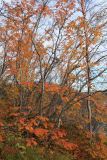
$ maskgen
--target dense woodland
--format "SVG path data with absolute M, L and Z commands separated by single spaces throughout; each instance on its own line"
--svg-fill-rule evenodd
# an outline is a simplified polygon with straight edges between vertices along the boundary
M 1 0 L 0 3 L 0 160 L 107 160 L 107 74 L 107 7 L 107 2 L 91 0 L 17 0 L 7 1 Z

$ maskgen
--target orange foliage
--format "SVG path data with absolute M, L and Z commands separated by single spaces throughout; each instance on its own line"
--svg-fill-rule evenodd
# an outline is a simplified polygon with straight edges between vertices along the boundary
M 65 140 L 60 140 L 56 143 L 58 144 L 65 149 L 69 151 L 72 151 L 77 149 L 78 147 L 78 145 L 67 141 Z
M 5 104 L 2 100 L 6 95 L 6 101 L 9 101 L 8 104 L 12 104 L 18 106 L 16 111 L 14 106 L 12 111 L 12 105 L 7 105 L 6 108 L 0 115 L 6 122 L 4 123 L 0 122 L 0 142 L 4 142 L 4 132 L 7 137 L 7 131 L 17 134 L 22 136 L 26 143 L 30 147 L 41 144 L 41 140 L 43 145 L 47 144 L 48 147 L 53 147 L 57 145 L 59 147 L 72 152 L 79 149 L 84 160 L 88 155 L 92 159 L 96 159 L 107 160 L 107 149 L 104 143 L 107 141 L 106 136 L 101 132 L 96 135 L 86 131 L 87 125 L 90 123 L 85 109 L 81 107 L 81 103 L 78 99 L 82 97 L 80 92 L 77 92 L 79 83 L 85 90 L 84 82 L 87 81 L 87 67 L 89 64 L 89 72 L 91 72 L 91 68 L 96 68 L 99 64 L 99 60 L 102 60 L 102 57 L 94 63 L 92 60 L 96 57 L 96 53 L 98 52 L 100 58 L 99 48 L 101 48 L 98 42 L 102 44 L 104 40 L 100 41 L 104 24 L 99 20 L 97 25 L 97 15 L 92 13 L 92 19 L 87 15 L 85 0 L 78 1 L 74 0 L 70 1 L 66 0 L 57 0 L 56 3 L 50 3 L 50 1 L 45 2 L 44 0 L 40 1 L 32 0 L 19 0 L 9 5 L 3 2 L 4 11 L 0 10 L 0 16 L 2 16 L 3 24 L 1 22 L 0 31 L 0 49 L 3 48 L 0 52 L 1 63 L 0 67 L 4 67 L 5 70 L 3 79 L 8 79 L 12 89 L 10 97 L 10 90 L 5 91 L 3 89 L 4 97 L 0 99 L 0 107 Z M 96 122 L 106 122 L 106 107 L 99 105 L 95 99 L 99 96 L 97 95 L 90 100 L 96 105 L 92 107 L 92 118 L 94 117 Z M 49 106 L 51 100 L 50 95 L 54 94 L 57 96 L 57 93 L 61 98 L 61 102 L 53 103 L 55 112 L 52 118 L 52 122 L 47 116 L 47 110 L 52 106 Z M 62 119 L 67 119 L 72 121 L 71 122 L 73 136 L 68 136 L 69 134 L 63 125 Z M 61 112 L 61 129 L 56 127 L 57 125 L 56 120 L 60 114 Z M 53 79 L 54 83 L 49 83 L 46 81 L 55 74 Z M 38 84 L 38 89 L 35 83 L 35 79 L 39 82 L 44 82 L 44 87 L 42 83 Z M 7 147 L 7 151 L 11 151 L 12 147 Z M 41 106 L 41 115 L 38 111 Z M 90 59 L 87 60 L 87 52 Z M 40 102 L 40 103 L 37 102 L 36 95 Z M 61 81 L 60 84 L 54 82 Z M 21 114 L 21 109 L 25 111 Z M 48 98 L 46 93 L 50 94 Z M 59 106 L 55 103 L 61 103 Z M 90 143 L 90 139 L 92 140 L 92 144 Z M 80 16 L 77 15 L 79 11 Z M 92 22 L 94 18 L 95 23 Z M 76 73 L 79 71 L 80 69 L 80 73 Z M 57 75 L 59 79 L 56 79 Z M 90 76 L 89 79 L 93 79 Z M 72 91 L 76 91 L 73 94 Z M 68 112 L 65 112 L 67 108 Z M 33 116 L 35 118 L 29 118 Z M 27 135 L 24 138 L 23 135 Z M 79 155 L 77 159 L 80 159 Z M 87 84 L 88 88 L 89 84 Z M 75 139 L 75 143 L 73 143 Z M 44 115 L 46 116 L 39 116 Z
M 42 137 L 43 135 L 43 137 L 47 136 L 48 132 L 48 130 L 41 128 L 36 128 L 38 129 L 34 129 L 33 132 L 37 137 Z
M 64 138 L 67 134 L 65 130 L 57 129 L 54 131 L 53 130 L 52 137 L 53 140 L 58 140 L 60 138 Z
M 4 125 L 1 121 L 0 123 L 0 127 L 3 127 Z
M 4 141 L 3 140 L 3 138 L 0 134 L 0 142 Z
M 37 143 L 34 138 L 27 138 L 26 141 L 26 145 L 29 147 L 36 146 L 37 144 Z
M 59 85 L 55 84 L 53 84 L 45 83 L 45 90 L 48 92 L 59 92 L 60 88 Z

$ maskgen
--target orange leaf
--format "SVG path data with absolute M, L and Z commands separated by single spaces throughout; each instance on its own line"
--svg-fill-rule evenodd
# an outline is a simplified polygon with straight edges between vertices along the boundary
M 28 147 L 35 146 L 37 145 L 37 143 L 34 138 L 28 138 L 26 141 Z
M 3 138 L 0 134 L 0 142 L 4 141 L 3 140 Z
M 1 121 L 0 123 L 0 127 L 3 127 L 4 125 Z
M 38 128 L 33 131 L 33 132 L 36 136 L 40 137 L 45 136 L 48 134 L 48 130 L 40 128 Z

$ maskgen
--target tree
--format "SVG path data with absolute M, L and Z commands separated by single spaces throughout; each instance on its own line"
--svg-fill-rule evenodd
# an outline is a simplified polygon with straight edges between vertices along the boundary
M 40 97 L 39 96 L 40 102 L 38 110 L 41 115 L 42 115 L 46 106 L 48 106 L 49 110 L 53 107 L 49 105 L 49 102 L 45 103 L 45 98 L 47 91 L 46 85 L 51 75 L 51 82 L 59 84 L 59 88 L 51 85 L 47 86 L 53 88 L 50 90 L 55 90 L 57 91 L 52 93 L 53 97 L 57 97 L 56 95 L 61 95 L 59 96 L 63 99 L 63 103 L 61 103 L 61 111 L 59 115 L 60 116 L 56 115 L 59 122 L 60 118 L 65 111 L 70 109 L 74 105 L 81 101 L 81 99 L 87 99 L 88 115 L 90 122 L 90 132 L 92 132 L 91 127 L 91 122 L 92 116 L 90 102 L 90 98 L 92 93 L 93 85 L 96 79 L 102 75 L 105 71 L 107 67 L 93 74 L 93 70 L 96 70 L 96 67 L 101 65 L 102 61 L 105 61 L 106 55 L 102 55 L 102 51 L 101 47 L 104 43 L 104 37 L 103 32 L 106 25 L 106 18 L 104 21 L 105 15 L 102 13 L 107 10 L 104 8 L 100 10 L 100 6 L 96 4 L 93 4 L 89 1 L 70 1 L 58 0 L 57 2 L 51 3 L 51 1 L 39 1 L 24 0 L 20 1 L 17 1 L 10 4 L 3 2 L 3 6 L 0 11 L 2 20 L 2 25 L 0 29 L 1 35 L 1 41 L 2 47 L 5 51 L 3 58 L 2 72 L 4 72 L 4 66 L 6 66 L 5 71 L 5 77 L 9 76 L 11 81 L 18 87 L 20 94 L 20 109 L 22 109 L 25 103 L 26 104 L 31 102 L 25 102 L 27 98 L 24 98 L 31 96 L 35 94 L 35 88 L 34 82 L 36 81 L 40 87 L 42 91 L 39 91 Z M 81 93 L 87 89 L 87 94 L 84 94 L 84 97 L 81 97 Z M 55 98 L 54 108 L 56 108 L 58 100 Z

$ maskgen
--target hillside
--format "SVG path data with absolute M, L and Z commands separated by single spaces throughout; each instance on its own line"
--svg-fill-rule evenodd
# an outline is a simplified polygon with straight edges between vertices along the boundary
M 60 86 L 53 84 L 49 84 L 49 87 L 47 91 L 45 91 L 44 102 L 44 110 L 43 115 L 40 115 L 38 111 L 37 111 L 40 104 L 38 97 L 40 94 L 39 89 L 39 85 L 37 85 L 38 91 L 34 85 L 35 90 L 34 92 L 35 94 L 33 98 L 32 105 L 35 101 L 36 106 L 24 106 L 21 111 L 19 106 L 14 105 L 14 99 L 17 103 L 18 94 L 15 87 L 10 84 L 2 83 L 0 87 L 0 119 L 0 141 L 1 143 L 0 148 L 1 160 L 17 160 L 34 159 L 34 160 L 38 159 L 42 160 L 43 159 L 50 160 L 54 159 L 58 160 L 62 159 L 66 160 L 80 160 L 86 160 L 87 156 L 89 160 L 102 159 L 106 160 L 106 135 L 104 135 L 104 131 L 105 127 L 103 129 L 103 124 L 106 119 L 104 117 L 105 113 L 103 104 L 107 95 L 100 93 L 96 93 L 97 95 L 96 105 L 99 104 L 101 108 L 97 108 L 93 102 L 94 109 L 93 110 L 93 114 L 94 116 L 92 120 L 93 133 L 91 136 L 88 130 L 89 130 L 89 123 L 87 117 L 86 99 L 82 98 L 87 96 L 81 92 L 81 99 L 80 103 L 75 103 L 70 110 L 65 112 L 60 118 L 58 122 L 58 119 L 57 119 L 60 113 L 62 106 L 67 98 L 67 92 L 65 97 L 61 96 L 55 88 L 60 89 Z M 50 103 L 52 108 L 53 109 L 49 110 Z M 29 94 L 28 100 L 31 95 Z M 46 87 L 48 84 L 46 82 Z M 74 89 L 72 92 L 74 93 Z M 26 98 L 23 100 L 27 100 Z

